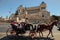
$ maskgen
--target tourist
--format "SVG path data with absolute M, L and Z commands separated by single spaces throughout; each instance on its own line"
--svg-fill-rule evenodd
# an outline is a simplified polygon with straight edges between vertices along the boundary
M 11 21 L 11 24 L 10 24 L 12 28 L 15 32 L 17 32 L 17 28 L 18 24 L 16 21 Z

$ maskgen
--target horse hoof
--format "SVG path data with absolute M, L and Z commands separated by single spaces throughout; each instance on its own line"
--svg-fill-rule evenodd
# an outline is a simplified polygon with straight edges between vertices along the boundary
M 54 37 L 51 37 L 51 39 L 54 39 Z

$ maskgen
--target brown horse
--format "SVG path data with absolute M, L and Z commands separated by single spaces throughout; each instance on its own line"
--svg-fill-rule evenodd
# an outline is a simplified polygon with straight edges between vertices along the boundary
M 37 30 L 38 33 L 39 31 L 39 37 L 41 32 L 42 35 L 43 37 L 43 33 L 42 32 L 45 30 L 49 30 L 49 35 L 48 33 L 47 38 L 51 33 L 52 38 L 53 36 L 52 30 L 54 25 L 58 26 L 57 25 L 57 21 L 53 21 L 49 26 L 49 24 L 47 25 L 41 24 L 43 25 L 38 24 L 39 29 L 38 27 Z

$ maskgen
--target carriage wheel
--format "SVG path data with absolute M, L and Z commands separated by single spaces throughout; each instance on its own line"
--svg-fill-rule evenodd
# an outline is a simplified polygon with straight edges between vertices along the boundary
M 11 29 L 13 28 L 8 28 L 6 32 L 7 37 L 9 35 L 16 35 L 16 32 Z
M 12 29 L 8 28 L 6 32 L 7 37 L 9 34 L 10 36 L 10 30 Z

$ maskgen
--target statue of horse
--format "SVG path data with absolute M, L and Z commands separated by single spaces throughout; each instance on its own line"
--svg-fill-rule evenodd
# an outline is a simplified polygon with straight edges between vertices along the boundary
M 49 30 L 49 35 L 48 33 L 47 38 L 51 33 L 52 38 L 53 36 L 52 30 L 55 24 L 56 27 L 57 25 L 57 21 L 54 21 L 50 24 L 46 24 L 48 25 L 42 24 L 38 24 L 39 29 L 38 27 L 37 30 L 38 33 L 39 31 L 39 36 L 41 36 L 40 33 L 41 33 L 43 37 L 43 33 L 41 32 L 48 30 Z

